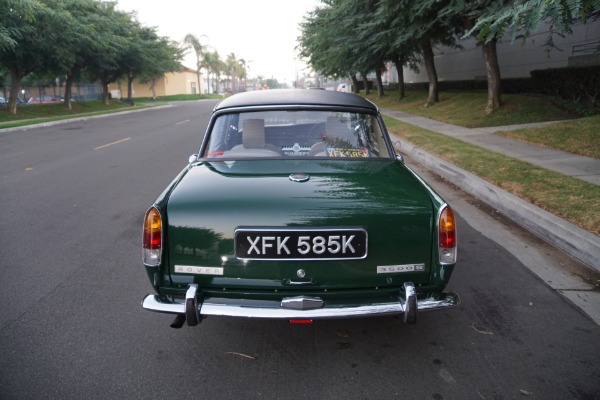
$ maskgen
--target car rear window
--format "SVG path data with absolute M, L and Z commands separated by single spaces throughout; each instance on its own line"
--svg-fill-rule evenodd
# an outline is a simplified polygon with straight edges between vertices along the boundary
M 203 154 L 203 158 L 253 158 L 257 157 L 306 158 L 320 157 L 331 158 L 386 158 L 390 157 L 377 117 L 369 114 L 346 112 L 320 111 L 263 111 L 253 112 L 225 114 L 218 117 L 209 133 L 208 143 Z

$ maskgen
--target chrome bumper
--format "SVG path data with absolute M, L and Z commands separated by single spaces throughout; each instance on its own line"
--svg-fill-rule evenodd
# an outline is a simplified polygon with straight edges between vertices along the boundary
M 452 292 L 441 294 L 436 298 L 417 299 L 414 285 L 408 282 L 405 286 L 405 293 L 400 295 L 397 302 L 383 303 L 355 306 L 341 306 L 329 305 L 318 298 L 305 296 L 301 296 L 285 299 L 281 302 L 218 299 L 210 298 L 197 300 L 197 284 L 190 285 L 187 291 L 185 302 L 174 302 L 156 295 L 147 295 L 142 302 L 142 307 L 147 310 L 158 312 L 185 315 L 188 325 L 193 326 L 198 324 L 204 315 L 255 318 L 282 319 L 316 319 L 349 318 L 391 315 L 404 315 L 405 323 L 416 323 L 417 311 L 423 311 L 445 309 L 459 305 L 459 296 Z

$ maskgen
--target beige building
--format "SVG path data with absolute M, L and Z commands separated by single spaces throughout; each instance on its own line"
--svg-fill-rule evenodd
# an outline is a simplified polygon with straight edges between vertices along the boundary
M 155 95 L 158 97 L 186 94 L 201 94 L 201 89 L 204 85 L 204 79 L 203 74 L 200 74 L 200 82 L 198 82 L 198 76 L 196 71 L 192 69 L 184 67 L 180 72 L 171 72 L 156 80 L 155 87 Z M 133 97 L 153 97 L 152 87 L 151 83 L 142 83 L 136 78 L 133 83 Z M 126 82 L 109 84 L 109 88 L 113 98 L 119 98 L 127 96 Z

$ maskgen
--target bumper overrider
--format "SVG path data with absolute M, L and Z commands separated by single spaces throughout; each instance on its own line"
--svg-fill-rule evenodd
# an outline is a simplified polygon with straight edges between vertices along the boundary
M 281 302 L 266 301 L 236 300 L 217 298 L 198 298 L 198 285 L 190 284 L 187 290 L 185 301 L 174 301 L 158 295 L 147 295 L 142 302 L 142 307 L 147 310 L 158 312 L 176 314 L 177 318 L 171 326 L 179 328 L 187 321 L 188 326 L 196 326 L 206 315 L 220 316 L 296 320 L 300 319 L 305 320 L 337 318 L 350 318 L 391 315 L 403 315 L 406 324 L 416 324 L 417 312 L 424 311 L 446 309 L 459 305 L 459 297 L 453 292 L 439 294 L 434 297 L 417 299 L 414 283 L 406 282 L 404 286 L 404 293 L 399 293 L 397 302 L 391 302 L 352 306 L 329 304 L 318 297 L 308 296 L 300 296 L 284 298 Z

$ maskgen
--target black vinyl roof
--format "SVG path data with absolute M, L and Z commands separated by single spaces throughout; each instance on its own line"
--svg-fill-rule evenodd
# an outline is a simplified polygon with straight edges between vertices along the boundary
M 315 106 L 364 108 L 370 111 L 378 111 L 377 107 L 371 102 L 357 95 L 327 90 L 276 89 L 274 90 L 264 90 L 245 92 L 234 95 L 223 100 L 215 107 L 215 111 L 219 111 L 230 108 L 248 107 L 279 106 Z

